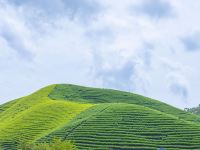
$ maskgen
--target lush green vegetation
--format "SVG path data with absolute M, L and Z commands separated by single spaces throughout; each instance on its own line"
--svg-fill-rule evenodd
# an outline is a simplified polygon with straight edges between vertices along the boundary
M 51 143 L 55 137 L 60 139 L 74 142 L 78 149 L 116 149 L 121 149 L 125 150 L 134 149 L 142 150 L 147 149 L 158 149 L 158 148 L 187 150 L 196 149 L 200 149 L 200 116 L 176 108 L 161 102 L 142 96 L 135 94 L 113 90 L 92 88 L 88 88 L 80 86 L 62 84 L 49 86 L 30 95 L 10 102 L 0 106 L 0 144 L 2 148 L 8 150 L 17 149 L 21 142 L 31 143 L 37 147 L 37 143 Z M 48 144 L 41 144 L 40 146 L 49 147 L 51 146 Z
M 53 139 L 51 143 L 36 143 L 32 144 L 22 143 L 19 145 L 19 149 L 22 150 L 76 150 L 76 148 L 71 141 L 63 141 L 59 139 Z
M 0 121 L 0 145 L 3 145 L 4 149 L 10 149 L 17 146 L 20 142 L 33 142 L 51 132 L 60 126 L 67 123 L 78 114 L 92 106 L 92 104 L 84 104 L 76 103 L 69 101 L 55 101 L 48 98 L 48 95 L 55 86 L 50 86 L 39 91 L 31 95 L 14 101 L 1 106 Z
M 156 100 L 152 99 L 139 95 L 131 93 L 114 90 L 106 89 L 91 88 L 79 86 L 69 85 L 62 84 L 64 85 L 56 85 L 55 88 L 49 95 L 50 98 L 56 100 L 62 99 L 76 102 L 89 103 L 95 104 L 100 103 L 124 103 L 141 105 L 150 108 L 169 114 L 170 114 L 185 120 L 197 122 L 200 122 L 200 117 L 196 115 L 192 115 L 189 113 L 183 111 L 174 107 L 161 102 Z
M 196 114 L 200 115 L 200 104 L 198 107 L 190 108 L 185 108 L 185 111 Z
M 60 137 L 66 139 L 74 140 L 80 149 L 88 149 L 92 147 L 92 149 L 99 149 L 99 147 L 102 149 L 129 149 L 133 148 L 142 150 L 145 149 L 155 149 L 163 147 L 167 149 L 196 149 L 200 148 L 200 126 L 190 122 L 179 119 L 177 117 L 160 112 L 156 110 L 150 109 L 146 107 L 141 106 L 132 104 L 114 103 L 116 104 L 105 104 L 97 105 L 91 108 L 75 118 L 71 123 L 53 132 L 46 137 L 40 140 L 44 141 L 48 141 L 52 137 Z

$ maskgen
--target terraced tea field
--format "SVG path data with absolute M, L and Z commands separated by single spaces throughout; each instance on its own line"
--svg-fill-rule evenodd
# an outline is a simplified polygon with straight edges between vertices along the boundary
M 177 148 L 182 149 L 198 149 L 200 146 L 200 125 L 195 125 L 184 120 L 180 120 L 173 116 L 164 114 L 164 113 L 151 109 L 145 107 L 132 104 L 119 104 L 106 104 L 95 106 L 87 111 L 83 115 L 79 116 L 67 126 L 55 131 L 42 140 L 46 141 L 50 138 L 55 136 L 76 141 L 76 142 L 80 149 L 88 149 L 92 147 L 94 149 L 136 149 L 155 149 L 164 147 L 165 148 L 173 149 Z M 88 114 L 92 114 L 89 117 Z
M 113 90 L 90 88 L 72 85 L 66 85 L 52 85 L 26 97 L 16 100 L 0 106 L 0 144 L 3 149 L 17 149 L 18 144 L 22 141 L 31 143 L 38 142 L 49 142 L 56 137 L 58 137 L 64 140 L 73 140 L 79 149 L 104 150 L 112 149 L 115 150 L 131 150 L 135 149 L 142 150 L 155 150 L 161 148 L 172 150 L 176 149 L 183 150 L 196 150 L 200 149 L 200 116 L 185 112 L 179 109 L 153 99 L 130 93 Z
M 18 143 L 25 142 L 32 142 L 39 138 L 40 138 L 49 133 L 53 130 L 62 125 L 67 123 L 74 117 L 82 111 L 92 106 L 91 104 L 81 104 L 68 101 L 54 101 L 43 95 L 46 91 L 50 91 L 48 88 L 41 91 L 38 94 L 34 94 L 4 105 L 1 107 L 0 120 L 0 144 L 4 143 L 3 144 L 3 149 L 13 149 Z

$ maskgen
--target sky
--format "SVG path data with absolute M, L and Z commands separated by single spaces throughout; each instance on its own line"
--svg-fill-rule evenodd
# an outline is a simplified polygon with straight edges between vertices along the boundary
M 104 88 L 111 88 L 136 93 L 160 100 L 171 105 L 181 108 L 197 106 L 200 102 L 200 21 L 199 17 L 200 11 L 200 1 L 188 0 L 91 0 L 0 0 L 0 104 L 29 94 L 37 90 L 50 84 L 63 83 L 67 83 Z

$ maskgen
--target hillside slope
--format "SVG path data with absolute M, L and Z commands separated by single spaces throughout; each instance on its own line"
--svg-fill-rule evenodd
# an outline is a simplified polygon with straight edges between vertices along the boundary
M 74 117 L 82 111 L 92 106 L 92 104 L 81 104 L 68 101 L 55 101 L 48 98 L 48 94 L 55 86 L 50 86 L 36 93 L 26 97 L 19 99 L 7 104 L 1 106 L 0 121 L 0 144 L 3 144 L 4 149 L 13 149 L 18 143 L 25 142 L 32 142 L 39 138 L 44 136 L 61 125 L 67 123 Z
M 200 117 L 196 115 L 193 115 L 184 111 L 159 101 L 136 94 L 114 90 L 108 89 L 91 88 L 87 87 L 73 85 L 67 84 L 61 84 L 59 85 L 55 85 L 55 87 L 49 95 L 50 98 L 56 100 L 62 99 L 64 100 L 68 100 L 76 102 L 89 103 L 95 104 L 100 103 L 124 103 L 141 105 L 146 107 L 160 111 L 169 114 L 174 115 L 180 119 L 184 119 L 184 120 L 196 122 L 200 122 Z
M 61 137 L 59 138 L 74 140 L 80 149 L 90 149 L 88 148 L 97 149 L 140 149 L 142 150 L 147 149 L 147 150 L 160 148 L 177 149 L 196 149 L 200 148 L 200 126 L 193 123 L 178 119 L 176 117 L 145 107 L 137 105 L 132 104 L 116 103 L 111 104 L 103 104 L 97 105 L 91 108 L 75 118 L 74 120 L 65 126 L 53 132 L 46 137 L 40 140 L 45 141 L 54 137 Z
M 53 85 L 42 89 L 28 96 L 7 103 L 0 106 L 0 145 L 5 149 L 17 149 L 18 144 L 23 141 L 31 143 L 36 142 L 47 142 L 56 137 L 63 139 L 73 140 L 79 149 L 116 149 L 120 150 L 129 149 L 155 149 L 159 148 L 172 149 L 200 149 L 200 116 L 186 112 L 161 102 L 145 97 L 131 93 L 113 90 L 93 88 L 89 88 L 80 86 L 65 84 Z

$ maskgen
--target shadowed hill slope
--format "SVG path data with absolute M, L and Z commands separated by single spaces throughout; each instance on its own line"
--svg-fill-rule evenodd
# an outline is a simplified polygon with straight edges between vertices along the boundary
M 48 142 L 57 137 L 64 139 L 73 140 L 79 149 L 114 149 L 118 150 L 145 149 L 155 149 L 159 148 L 172 149 L 200 149 L 200 116 L 186 112 L 161 102 L 139 95 L 115 90 L 92 88 L 66 84 L 59 84 L 46 87 L 28 96 L 7 103 L 0 106 L 0 146 L 7 150 L 17 149 L 18 144 L 23 141 L 31 143 L 38 142 Z
M 67 84 L 61 84 L 59 85 L 55 85 L 54 89 L 49 95 L 50 98 L 56 100 L 60 99 L 74 101 L 74 102 L 91 103 L 95 104 L 100 103 L 124 103 L 141 105 L 147 107 L 163 112 L 169 114 L 174 115 L 180 119 L 184 119 L 190 121 L 196 122 L 200 122 L 200 118 L 199 116 L 188 113 L 169 105 L 159 101 L 136 94 L 114 90 L 108 89 L 91 88 L 87 87 L 73 85 Z

